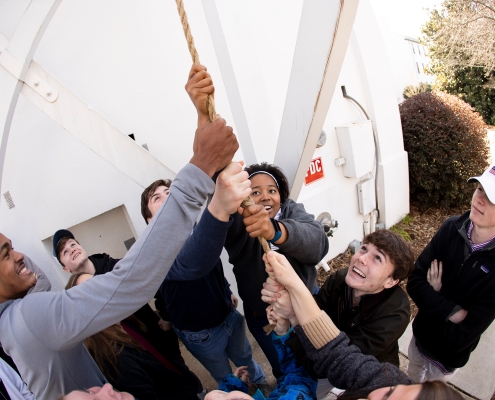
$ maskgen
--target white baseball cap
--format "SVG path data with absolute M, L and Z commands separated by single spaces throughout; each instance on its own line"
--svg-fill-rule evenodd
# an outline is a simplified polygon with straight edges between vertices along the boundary
M 488 198 L 491 203 L 495 204 L 495 165 L 492 165 L 480 176 L 468 178 L 468 183 L 478 182 L 482 185 L 485 192 Z

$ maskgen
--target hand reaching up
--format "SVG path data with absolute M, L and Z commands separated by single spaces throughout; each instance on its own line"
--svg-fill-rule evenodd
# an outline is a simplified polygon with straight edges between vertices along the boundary
M 216 181 L 216 188 L 212 200 L 208 206 L 208 209 L 213 216 L 219 220 L 224 221 L 228 221 L 231 214 L 235 213 L 238 207 L 245 197 L 249 196 L 251 190 L 247 172 L 242 170 L 243 162 L 232 162 L 220 173 Z
M 288 290 L 295 285 L 304 284 L 299 277 L 293 268 L 284 255 L 281 254 L 274 251 L 270 251 L 263 256 L 263 260 L 265 263 L 265 269 L 269 276 L 278 282 L 279 284 L 284 286 Z
M 209 121 L 209 116 L 206 103 L 208 94 L 213 98 L 215 89 L 213 84 L 212 79 L 205 66 L 201 65 L 193 65 L 189 73 L 188 81 L 185 86 L 185 88 L 198 113 L 198 127 Z
M 212 122 L 208 122 L 201 126 L 196 131 L 193 147 L 194 154 L 190 162 L 202 170 L 211 177 L 217 172 L 230 163 L 233 158 L 235 153 L 239 147 L 237 139 L 232 128 L 226 125 L 226 120 L 219 118 Z

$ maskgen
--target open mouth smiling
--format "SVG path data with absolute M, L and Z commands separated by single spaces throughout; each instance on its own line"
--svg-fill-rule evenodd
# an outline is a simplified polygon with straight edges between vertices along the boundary
M 366 279 L 366 276 L 362 271 L 355 267 L 353 267 L 352 271 L 359 276 L 364 279 L 365 277 Z
M 26 267 L 24 262 L 23 261 L 17 271 L 17 274 L 20 275 L 28 275 L 32 274 L 32 271 L 28 270 Z

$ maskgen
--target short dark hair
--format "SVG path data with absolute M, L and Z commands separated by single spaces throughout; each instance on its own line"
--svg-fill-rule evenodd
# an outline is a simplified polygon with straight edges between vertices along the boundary
M 259 164 L 253 164 L 245 168 L 249 175 L 260 171 L 264 171 L 270 173 L 276 180 L 278 184 L 278 189 L 280 194 L 281 200 L 282 205 L 288 197 L 290 193 L 288 180 L 280 167 L 264 162 Z
M 59 263 L 63 266 L 64 266 L 60 259 L 60 254 L 63 249 L 68 241 L 70 240 L 74 240 L 75 242 L 79 244 L 79 243 L 75 238 L 66 236 L 61 239 L 60 239 L 57 245 L 56 252 L 56 256 Z
M 163 186 L 170 188 L 171 184 L 172 184 L 172 180 L 168 179 L 161 179 L 155 181 L 144 190 L 141 196 L 141 213 L 146 223 L 148 224 L 148 219 L 151 219 L 152 217 L 151 213 L 148 207 L 149 200 L 154 193 L 158 187 Z
M 366 236 L 363 241 L 364 244 L 371 243 L 386 254 L 389 258 L 394 267 L 392 278 L 401 281 L 407 278 L 412 272 L 414 268 L 414 263 L 415 259 L 413 251 L 411 247 L 402 236 L 392 231 L 383 229 L 385 230 L 378 230 Z

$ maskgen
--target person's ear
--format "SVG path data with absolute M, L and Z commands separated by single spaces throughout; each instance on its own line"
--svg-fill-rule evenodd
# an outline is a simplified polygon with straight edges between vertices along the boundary
M 69 273 L 71 273 L 71 271 L 67 268 L 64 266 L 62 266 L 63 270 Z
M 384 289 L 388 289 L 391 288 L 395 286 L 399 283 L 399 279 L 395 279 L 395 280 L 391 277 L 390 276 L 384 284 Z

